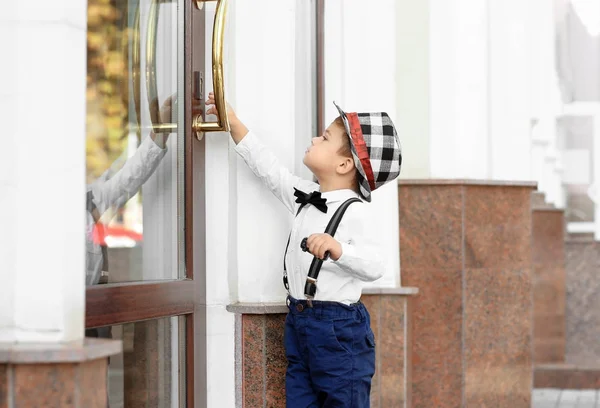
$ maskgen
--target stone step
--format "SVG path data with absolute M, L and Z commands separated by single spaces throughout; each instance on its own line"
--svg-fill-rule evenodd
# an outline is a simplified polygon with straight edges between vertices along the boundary
M 591 242 L 595 241 L 595 238 L 594 233 L 567 233 L 566 237 L 566 241 L 569 242 Z
M 547 211 L 533 210 L 532 215 L 532 250 L 533 272 L 534 326 L 533 338 L 534 342 L 534 363 L 561 363 L 565 361 L 565 351 L 566 345 L 565 334 L 566 320 L 565 313 L 566 291 L 565 254 L 564 229 L 564 211 Z
M 543 192 L 537 191 L 533 191 L 532 194 L 532 207 L 541 206 L 545 205 L 546 204 L 545 195 Z
M 534 388 L 579 389 L 577 390 L 590 389 L 600 389 L 600 362 L 586 367 L 569 364 L 537 364 L 534 369 Z
M 555 209 L 556 207 L 552 204 L 548 203 L 546 200 L 545 194 L 542 192 L 538 191 L 534 191 L 533 193 L 532 191 L 532 202 L 531 200 L 532 209 Z

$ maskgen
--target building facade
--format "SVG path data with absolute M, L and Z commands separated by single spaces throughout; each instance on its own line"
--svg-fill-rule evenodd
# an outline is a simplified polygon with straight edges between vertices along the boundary
M 233 407 L 240 403 L 238 370 L 240 362 L 236 317 L 227 306 L 281 304 L 286 294 L 281 282 L 281 260 L 292 219 L 236 156 L 224 124 L 203 113 L 203 102 L 212 89 L 232 104 L 239 117 L 298 175 L 312 177 L 300 160 L 306 147 L 336 116 L 332 101 L 351 111 L 386 110 L 395 121 L 403 147 L 402 179 L 422 179 L 535 181 L 550 203 L 567 210 L 570 231 L 600 234 L 593 181 L 597 179 L 599 97 L 584 84 L 599 80 L 591 72 L 577 73 L 581 60 L 597 39 L 588 31 L 594 27 L 576 1 L 379 0 L 366 3 L 353 0 L 216 0 L 102 0 L 45 2 L 34 0 L 3 6 L 0 41 L 6 58 L 0 68 L 0 103 L 7 128 L 2 141 L 0 218 L 3 232 L 0 244 L 0 343 L 7 349 L 28 347 L 88 350 L 84 338 L 120 340 L 122 351 L 112 342 L 103 352 L 109 355 L 107 396 L 110 406 L 203 407 Z M 374 193 L 370 225 L 380 233 L 387 263 L 386 276 L 369 286 L 373 289 L 402 288 L 398 186 L 393 183 Z

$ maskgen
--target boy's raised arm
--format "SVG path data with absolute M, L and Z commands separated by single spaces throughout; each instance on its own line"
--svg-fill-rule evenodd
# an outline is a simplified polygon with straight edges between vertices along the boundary
M 235 150 L 244 160 L 250 169 L 264 184 L 286 207 L 290 212 L 295 213 L 296 206 L 294 192 L 294 188 L 307 192 L 319 189 L 319 185 L 311 181 L 301 179 L 293 174 L 284 166 L 280 162 L 276 156 L 239 120 L 232 108 L 228 104 L 228 112 L 231 136 L 236 145 Z M 206 105 L 214 105 L 214 97 L 210 92 Z M 216 107 L 212 106 L 207 110 L 207 114 L 217 114 Z
M 112 177 L 107 180 L 100 179 L 90 185 L 90 189 L 93 196 L 94 203 L 99 212 L 100 216 L 111 206 L 116 205 L 122 205 L 128 200 L 135 195 L 156 169 L 167 151 L 166 147 L 162 148 L 155 142 L 151 136 L 147 136 L 142 142 L 136 151 L 134 155 L 127 160 L 122 168 Z

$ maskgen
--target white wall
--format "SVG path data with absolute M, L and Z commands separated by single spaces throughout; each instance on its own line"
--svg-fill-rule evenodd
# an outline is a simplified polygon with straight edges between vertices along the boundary
M 296 27 L 295 10 L 298 2 L 294 0 L 278 1 L 269 0 L 238 5 L 238 14 L 244 17 L 236 21 L 236 61 L 256 61 L 248 64 L 240 64 L 235 67 L 235 106 L 240 117 L 272 150 L 292 172 L 301 158 L 295 149 L 297 139 L 304 139 L 306 147 L 312 134 L 298 134 L 295 111 L 297 103 L 296 82 L 297 61 L 295 50 L 296 33 L 300 36 L 303 32 L 302 27 Z M 236 194 L 235 211 L 235 252 L 231 256 L 237 260 L 237 300 L 241 302 L 265 302 L 284 301 L 284 290 L 281 282 L 282 270 L 282 259 L 292 217 L 283 206 L 248 169 L 244 162 L 236 154 L 235 159 Z M 308 82 L 305 89 L 311 89 Z M 255 18 L 247 19 L 251 14 Z
M 362 0 L 328 0 L 325 4 L 325 121 L 327 125 L 339 115 L 332 101 L 336 101 L 341 108 L 349 112 L 359 112 L 382 111 L 388 112 L 395 124 L 402 123 L 404 118 L 397 110 L 396 97 L 396 9 L 394 0 L 381 0 L 371 1 L 368 8 Z M 372 287 L 395 287 L 400 285 L 400 270 L 398 208 L 398 198 L 397 183 L 391 182 L 375 191 L 369 205 L 372 216 L 371 220 L 366 221 L 374 231 L 378 231 L 381 238 L 381 249 L 386 261 L 386 273 L 381 279 L 368 285 Z M 403 127 L 398 127 L 400 142 L 404 143 Z
M 60 342 L 81 340 L 84 332 L 84 263 L 85 153 L 86 3 L 66 0 L 51 3 L 37 0 L 25 2 L 10 2 L 4 5 L 0 21 L 0 46 L 4 56 L 0 72 L 0 117 L 4 124 L 0 162 L 0 226 L 0 257 L 2 264 L 0 273 L 0 342 Z
M 235 406 L 234 315 L 225 310 L 226 304 L 238 302 L 283 302 L 285 294 L 281 281 L 283 252 L 292 217 L 284 208 L 249 170 L 233 149 L 229 134 L 206 134 L 207 288 L 208 383 L 208 406 Z M 297 107 L 298 101 L 310 100 L 310 83 L 298 88 L 298 77 L 307 73 L 297 71 L 306 64 L 307 56 L 296 52 L 297 48 L 306 49 L 306 45 L 297 44 L 298 36 L 306 32 L 307 40 L 309 34 L 297 14 L 305 14 L 309 2 L 262 0 L 251 2 L 231 2 L 227 36 L 226 65 L 226 93 L 237 114 L 280 158 L 293 171 L 297 166 L 296 146 L 306 146 L 312 136 L 307 130 L 299 110 L 307 111 L 305 106 Z M 207 2 L 207 42 L 207 50 L 211 50 L 210 39 L 214 6 Z M 303 89 L 308 94 L 298 94 Z

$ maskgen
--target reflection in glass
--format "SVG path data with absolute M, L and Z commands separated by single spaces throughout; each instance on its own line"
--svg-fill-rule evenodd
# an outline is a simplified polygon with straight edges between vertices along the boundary
M 170 124 L 180 125 L 177 112 L 178 96 L 178 2 L 147 0 L 88 0 L 87 62 L 86 179 L 87 184 L 86 207 L 87 226 L 86 235 L 86 284 L 155 279 L 172 279 L 178 277 L 179 254 L 181 238 L 178 234 L 178 213 L 181 207 L 182 181 L 178 167 L 182 166 L 183 143 L 176 131 L 169 133 L 152 132 L 152 125 Z M 155 58 L 155 75 L 148 75 L 146 60 L 153 51 Z M 151 89 L 153 97 L 149 103 L 147 87 Z M 153 31 L 157 40 L 148 42 Z M 150 87 L 145 81 L 150 78 Z
M 101 336 L 108 335 L 114 339 L 123 340 L 123 353 L 110 358 L 108 370 L 108 399 L 110 408 L 134 408 L 138 407 L 149 408 L 167 408 L 185 406 L 184 396 L 185 392 L 185 341 L 183 317 L 173 317 L 89 330 L 87 334 L 92 335 L 96 329 Z

